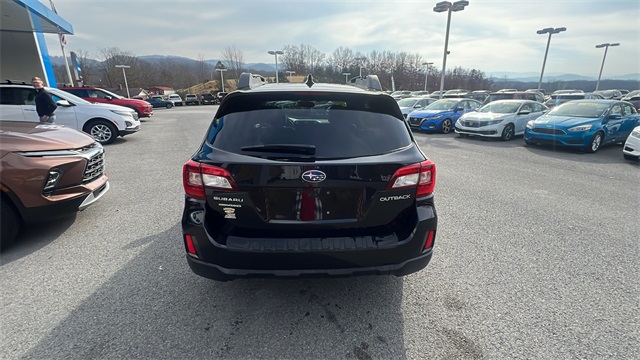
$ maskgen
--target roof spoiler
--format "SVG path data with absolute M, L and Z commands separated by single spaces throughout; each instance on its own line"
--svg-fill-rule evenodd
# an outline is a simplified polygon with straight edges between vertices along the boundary
M 382 87 L 377 75 L 368 75 L 364 77 L 357 76 L 349 80 L 349 84 L 366 90 L 382 91 Z
M 239 78 L 237 88 L 239 90 L 249 90 L 254 89 L 263 85 L 266 84 L 266 79 L 262 76 L 258 74 L 246 73 L 242 73 Z

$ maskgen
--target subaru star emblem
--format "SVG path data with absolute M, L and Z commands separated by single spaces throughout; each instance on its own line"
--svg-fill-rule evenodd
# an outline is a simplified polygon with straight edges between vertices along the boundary
M 326 179 L 326 175 L 324 172 L 317 170 L 311 170 L 304 172 L 301 176 L 301 177 L 304 181 L 312 183 L 316 183 L 324 181 Z

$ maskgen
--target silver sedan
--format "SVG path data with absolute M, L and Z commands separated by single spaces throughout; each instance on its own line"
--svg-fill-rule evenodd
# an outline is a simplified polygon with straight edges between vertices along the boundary
M 498 100 L 485 105 L 476 111 L 465 114 L 455 123 L 455 132 L 462 136 L 474 136 L 497 137 L 506 141 L 511 140 L 514 136 L 523 134 L 528 121 L 535 119 L 548 110 L 546 106 L 540 103 L 529 100 Z

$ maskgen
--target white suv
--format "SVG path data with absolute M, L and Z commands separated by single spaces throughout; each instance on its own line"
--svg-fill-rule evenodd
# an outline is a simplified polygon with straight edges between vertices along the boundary
M 55 123 L 86 132 L 102 144 L 110 144 L 119 136 L 124 136 L 139 131 L 141 125 L 136 112 L 129 108 L 116 105 L 91 103 L 74 95 L 59 89 L 48 87 L 44 89 L 49 92 L 57 105 Z M 0 84 L 0 113 L 3 120 L 38 122 L 39 118 L 36 111 L 35 100 L 36 91 L 32 86 L 10 83 Z
M 174 106 L 181 106 L 183 105 L 183 101 L 179 94 L 170 94 L 167 99 L 172 102 Z

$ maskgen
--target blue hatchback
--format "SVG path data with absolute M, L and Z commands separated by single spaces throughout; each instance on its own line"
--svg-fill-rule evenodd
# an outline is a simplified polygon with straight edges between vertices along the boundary
M 456 98 L 447 98 L 435 101 L 422 110 L 417 110 L 410 113 L 407 117 L 407 121 L 412 129 L 418 129 L 428 131 L 439 131 L 443 133 L 450 133 L 453 129 L 455 123 L 459 117 L 468 112 L 474 111 L 483 105 L 481 102 L 471 99 L 464 98 L 460 99 Z
M 534 120 L 529 121 L 525 129 L 524 140 L 526 144 L 551 144 L 579 148 L 589 152 L 595 152 L 604 144 L 624 141 L 632 131 L 640 122 L 640 116 L 632 104 L 624 101 L 610 100 L 575 100 L 563 104 L 555 108 L 546 114 Z

